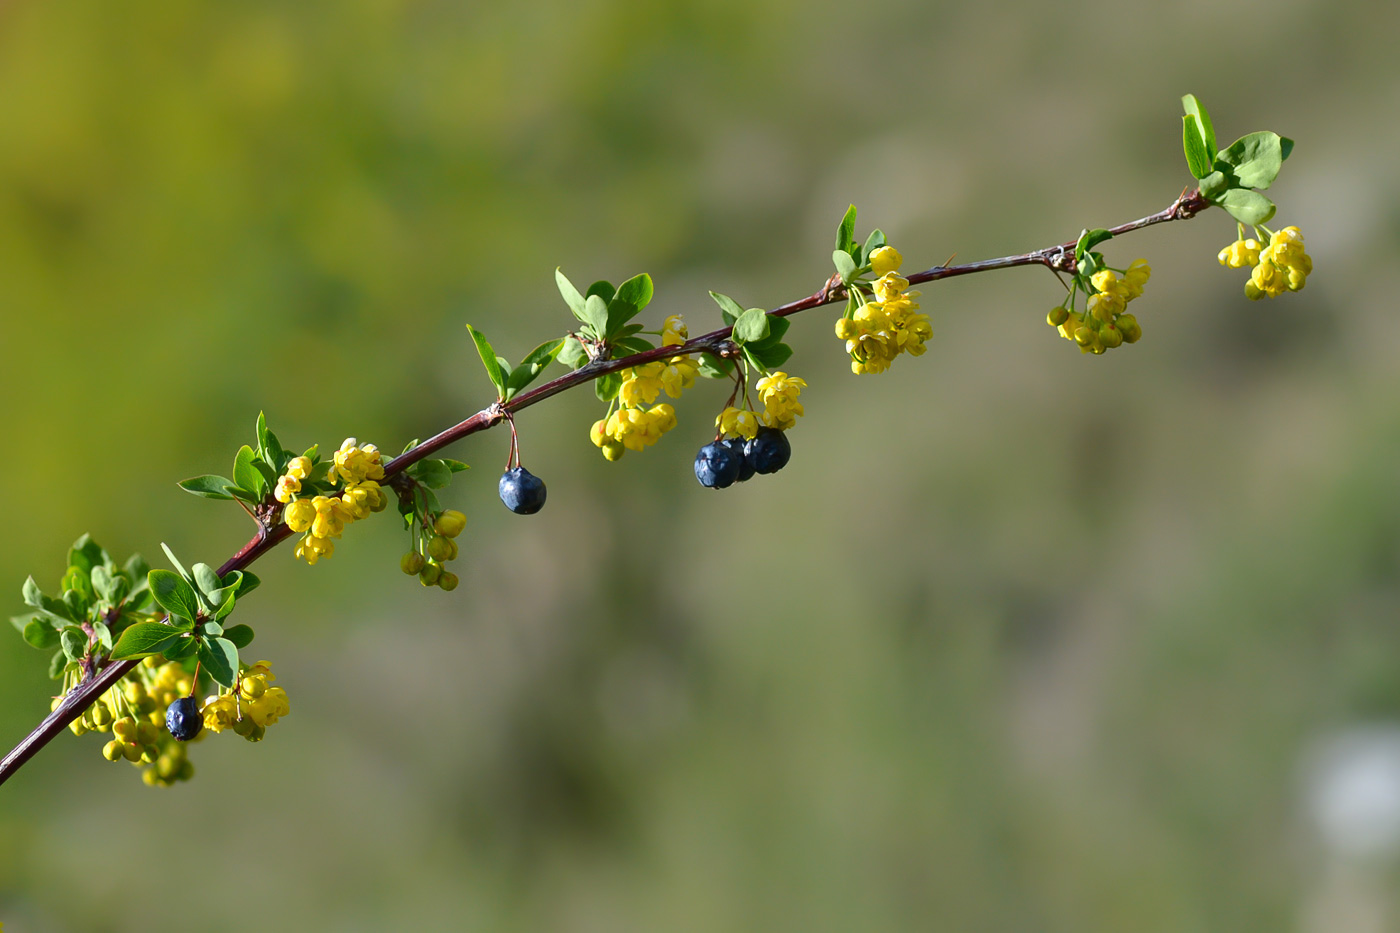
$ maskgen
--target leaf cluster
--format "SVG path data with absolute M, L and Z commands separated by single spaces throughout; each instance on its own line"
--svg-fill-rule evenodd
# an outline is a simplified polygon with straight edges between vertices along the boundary
M 786 317 L 774 317 L 761 308 L 744 309 L 730 297 L 711 291 L 710 295 L 719 307 L 724 323 L 732 327 L 731 340 L 742 348 L 744 355 L 750 364 L 765 372 L 781 366 L 792 354 L 792 348 L 781 341 L 791 323 Z M 726 360 L 719 360 L 708 369 L 703 365 L 700 370 L 710 376 L 713 370 L 718 370 L 718 375 L 727 375 Z
M 836 239 L 836 247 L 832 254 L 833 262 L 843 284 L 849 288 L 862 276 L 871 271 L 870 256 L 877 250 L 887 245 L 885 234 L 879 229 L 873 230 L 863 245 L 857 243 L 854 237 L 855 224 L 857 213 L 855 205 L 850 205 L 838 228 Z
M 59 648 L 50 659 L 49 674 L 55 679 L 75 670 L 97 650 L 110 653 L 115 642 L 130 626 L 149 620 L 154 597 L 149 586 L 147 563 L 138 555 L 133 555 L 119 567 L 106 551 L 85 534 L 69 549 L 67 566 L 54 597 L 46 595 L 31 575 L 22 586 L 22 598 L 32 611 L 10 619 L 27 643 L 37 649 Z
M 441 506 L 433 490 L 445 488 L 451 483 L 453 474 L 469 469 L 469 465 L 461 461 L 449 458 L 425 458 L 412 465 L 403 474 L 414 481 L 411 495 L 399 499 L 399 512 L 404 518 L 406 527 L 411 527 L 415 516 L 425 516 L 441 511 Z M 407 444 L 402 453 L 407 453 L 419 445 L 420 439 L 414 439 Z
M 1274 181 L 1293 148 L 1293 140 L 1268 131 L 1254 132 L 1241 137 L 1223 149 L 1218 149 L 1214 129 L 1207 110 L 1194 95 L 1188 94 L 1182 98 L 1185 114 L 1183 118 L 1183 145 L 1188 167 L 1198 181 L 1201 195 L 1223 208 L 1240 223 L 1254 225 L 1265 223 L 1273 216 L 1276 208 L 1272 201 L 1255 189 L 1267 189 Z
M 279 477 L 285 472 L 288 464 L 297 454 L 282 447 L 276 435 L 267 427 L 265 414 L 260 412 L 256 425 L 256 447 L 244 444 L 235 455 L 231 478 L 215 475 L 204 475 L 181 481 L 178 485 L 186 491 L 203 498 L 226 500 L 235 499 L 255 506 L 271 501 Z M 332 461 L 320 459 L 317 444 L 302 453 L 314 464 L 310 473 L 302 482 L 302 495 L 313 495 L 331 491 L 335 486 L 326 479 Z
M 194 657 L 212 678 L 224 686 L 232 686 L 239 668 L 238 651 L 252 641 L 254 633 L 251 627 L 241 624 L 225 628 L 223 624 L 239 600 L 259 585 L 258 577 L 247 571 L 233 571 L 221 576 L 207 564 L 197 562 L 188 571 L 165 544 L 161 545 L 175 570 L 154 569 L 148 572 L 148 589 L 154 601 L 167 614 L 163 621 L 143 620 L 129 625 L 110 649 L 112 660 L 136 659 L 158 654 L 172 661 L 182 661 Z

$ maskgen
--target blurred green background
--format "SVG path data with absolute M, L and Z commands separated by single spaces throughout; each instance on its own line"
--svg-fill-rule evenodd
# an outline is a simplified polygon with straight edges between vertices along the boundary
M 810 382 L 788 469 L 720 494 L 700 489 L 689 465 L 726 393 L 708 382 L 679 402 L 680 426 L 656 448 L 608 465 L 585 436 L 602 407 L 585 391 L 531 409 L 519 419 L 526 464 L 550 484 L 548 508 L 522 520 L 495 501 L 507 436 L 495 430 L 451 452 L 474 465 L 447 497 L 470 516 L 455 592 L 424 591 L 395 568 L 404 537 L 387 517 L 350 530 L 333 560 L 308 569 L 282 547 L 256 566 L 264 588 L 240 613 L 291 695 L 292 714 L 255 747 L 226 736 L 194 748 L 195 781 L 164 791 L 101 759 L 98 738 L 63 735 L 0 790 L 0 918 L 7 930 L 1108 931 L 1397 930 L 1400 693 L 1400 350 L 1395 8 L 1356 3 L 829 4 L 784 0 L 487 4 L 377 0 L 127 4 L 9 2 L 0 7 L 0 303 L 6 504 L 0 582 L 17 614 L 25 574 L 56 583 L 67 544 L 87 530 L 112 551 L 221 561 L 251 530 L 236 507 L 183 495 L 176 479 L 226 470 L 261 408 L 289 447 L 358 436 L 396 451 L 490 401 L 464 325 L 478 325 L 512 360 L 571 322 L 551 280 L 556 264 L 580 283 L 650 271 L 659 293 L 646 320 L 683 312 L 695 334 L 716 324 L 707 288 L 765 307 L 811 293 L 827 277 L 834 226 L 851 201 L 905 253 L 907 270 L 1022 251 L 1164 208 L 1186 184 L 1177 98 L 1189 90 L 1209 104 L 1222 139 L 1268 127 L 1299 141 L 1271 195 L 1305 234 L 1317 271 L 1304 293 L 1252 304 L 1214 256 L 1235 234 L 1219 210 L 1106 245 L 1111 262 L 1152 261 L 1139 345 L 1087 359 L 1043 323 L 1061 287 L 1039 269 L 957 279 L 923 289 L 936 334 L 928 353 L 875 378 L 850 375 L 826 309 L 794 320 L 792 371 Z M 49 709 L 46 655 L 0 638 L 0 746 L 16 743 Z

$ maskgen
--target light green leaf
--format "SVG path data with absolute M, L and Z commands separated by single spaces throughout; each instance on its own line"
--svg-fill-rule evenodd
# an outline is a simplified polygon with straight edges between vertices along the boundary
M 1098 228 L 1091 230 L 1084 229 L 1076 245 L 1075 254 L 1076 260 L 1082 259 L 1085 253 L 1091 250 L 1100 243 L 1112 238 L 1113 234 L 1105 228 Z
M 1217 149 L 1216 137 L 1208 111 L 1202 103 L 1192 94 L 1183 95 L 1182 102 L 1185 112 L 1198 120 L 1198 127 L 1204 145 L 1208 153 L 1215 153 Z
M 528 354 L 518 367 L 514 368 L 507 380 L 506 395 L 508 399 L 524 389 L 552 362 L 564 346 L 564 339 L 555 339 L 544 343 Z
M 587 319 L 584 315 L 585 299 L 557 266 L 555 276 L 556 284 L 561 295 L 576 318 L 581 321 L 587 323 Z
M 236 485 L 232 480 L 216 475 L 205 475 L 180 481 L 177 485 L 182 489 L 195 495 L 209 499 L 228 500 L 233 498 L 227 491 L 229 487 Z
M 219 683 L 227 687 L 233 685 L 238 665 L 238 649 L 232 641 L 223 637 L 201 639 L 196 651 L 198 657 L 205 670 Z
M 1199 122 L 1193 115 L 1183 115 L 1183 146 L 1189 170 L 1198 179 L 1210 174 L 1212 161 L 1206 149 Z
M 198 601 L 194 589 L 182 576 L 168 570 L 156 569 L 149 572 L 148 578 L 150 589 L 157 603 L 170 614 L 179 616 L 187 620 L 195 620 L 198 614 Z
M 1220 171 L 1215 171 L 1200 180 L 1199 188 L 1202 195 L 1214 203 L 1218 203 L 1222 195 L 1230 189 L 1230 183 L 1231 177 Z
M 733 328 L 732 338 L 735 343 L 743 344 L 762 340 L 769 335 L 768 317 L 763 308 L 753 308 L 746 311 L 736 321 Z
M 618 373 L 606 373 L 594 381 L 595 394 L 600 401 L 608 402 L 615 398 L 621 386 L 622 378 Z
M 719 307 L 725 324 L 731 326 L 744 313 L 744 309 L 730 297 L 710 290 L 709 294 Z
M 1276 207 L 1267 197 L 1255 191 L 1243 188 L 1231 188 L 1218 202 L 1236 220 L 1247 225 L 1258 225 L 1266 222 L 1274 215 Z
M 1281 138 L 1275 133 L 1264 131 L 1249 134 L 1240 138 L 1218 154 L 1217 161 L 1230 166 L 1241 187 L 1267 189 L 1278 175 L 1283 161 Z
M 22 630 L 22 634 L 25 641 L 36 649 L 43 649 L 52 648 L 60 642 L 60 633 L 51 625 L 37 617 L 31 617 Z
M 239 450 L 236 456 L 233 469 L 233 480 L 235 485 L 251 492 L 260 500 L 265 496 L 267 485 L 262 473 L 253 465 L 257 455 L 249 445 L 243 445 Z
M 576 369 L 588 362 L 587 353 L 580 341 L 573 336 L 566 338 L 556 360 L 570 369 Z
M 886 237 L 882 230 L 877 228 L 871 232 L 860 253 L 861 264 L 865 264 L 869 262 L 870 255 L 876 250 L 887 245 Z
M 235 645 L 239 649 L 245 648 L 250 644 L 254 637 L 254 630 L 249 626 L 245 624 L 241 624 L 232 626 L 225 630 L 224 636 Z
M 112 649 L 111 656 L 113 660 L 122 660 L 140 658 L 159 653 L 176 639 L 181 638 L 184 633 L 167 625 L 156 622 L 142 622 L 130 625 L 123 631 Z
M 855 247 L 854 230 L 856 219 L 856 207 L 852 204 L 848 208 L 838 228 L 835 245 L 836 250 L 845 252 L 849 255 Z
M 608 319 L 608 301 L 599 294 L 590 293 L 585 300 L 584 320 L 593 330 L 595 334 L 600 336 L 606 334 Z
M 833 263 L 843 283 L 849 285 L 855 276 L 857 269 L 854 259 L 847 253 L 841 250 L 835 250 L 832 254 Z
M 43 602 L 43 594 L 32 575 L 30 575 L 26 580 L 22 588 L 22 594 L 24 602 L 31 607 L 38 608 L 42 606 Z
M 503 395 L 505 390 L 505 376 L 501 369 L 497 356 L 492 346 L 486 338 L 469 323 L 467 327 L 474 342 L 487 373 L 489 379 L 493 385 L 497 389 L 498 395 Z

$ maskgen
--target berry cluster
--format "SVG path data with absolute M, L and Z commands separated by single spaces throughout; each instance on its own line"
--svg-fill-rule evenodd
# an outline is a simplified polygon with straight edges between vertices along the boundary
M 288 463 L 287 472 L 278 478 L 275 497 L 286 504 L 284 519 L 293 532 L 305 534 L 295 549 L 295 556 L 312 565 L 334 553 L 334 539 L 340 538 L 346 525 L 384 509 L 388 501 L 378 481 L 385 477 L 380 452 L 373 444 L 360 445 L 354 437 L 346 439 L 335 455 L 325 477 L 330 483 L 343 485 L 339 495 L 300 496 L 303 481 L 312 474 L 316 462 L 305 456 L 294 458 Z
M 1138 258 L 1132 262 L 1121 277 L 1112 269 L 1100 268 L 1089 277 L 1088 296 L 1084 312 L 1073 311 L 1073 298 L 1078 286 L 1082 285 L 1080 278 L 1076 277 L 1076 290 L 1072 290 L 1066 304 L 1050 310 L 1046 322 L 1058 329 L 1062 336 L 1076 343 L 1083 353 L 1092 353 L 1098 355 L 1127 343 L 1135 343 L 1141 336 L 1141 329 L 1134 315 L 1126 313 L 1127 304 L 1141 296 L 1152 269 L 1145 259 Z
M 1312 260 L 1304 250 L 1303 237 L 1298 227 L 1290 226 L 1271 233 L 1266 228 L 1260 227 L 1269 237 L 1269 245 L 1262 248 L 1258 240 L 1244 237 L 1241 224 L 1237 241 L 1220 251 L 1218 259 L 1221 264 L 1230 268 L 1254 267 L 1250 277 L 1245 286 L 1245 295 L 1253 301 L 1266 296 L 1275 298 L 1287 291 L 1299 291 L 1305 286 L 1307 277 L 1312 271 Z
M 110 761 L 126 760 L 137 766 L 145 766 L 142 779 L 149 785 L 170 786 L 193 776 L 194 769 L 174 731 L 161 731 L 160 724 L 170 722 L 169 711 L 182 703 L 193 705 L 195 701 L 189 695 L 193 688 L 193 676 L 178 662 L 162 662 L 156 657 L 150 657 L 100 697 L 70 728 L 77 735 L 88 731 L 109 732 L 114 736 L 102 748 L 102 756 Z M 53 701 L 56 709 L 61 696 Z
M 400 568 L 406 575 L 417 575 L 424 586 L 438 586 L 446 592 L 456 588 L 459 582 L 457 575 L 445 569 L 445 563 L 458 557 L 458 545 L 454 539 L 465 529 L 467 518 L 461 511 L 446 510 L 434 515 L 425 516 L 423 521 L 411 523 L 410 528 L 414 536 L 414 545 L 401 559 Z
M 909 280 L 896 274 L 903 258 L 892 246 L 881 246 L 870 253 L 870 269 L 878 277 L 871 287 L 875 300 L 868 300 L 865 291 L 856 284 L 851 285 L 852 298 L 859 297 L 859 307 L 849 301 L 846 314 L 836 323 L 835 334 L 845 342 L 853 373 L 860 374 L 885 372 L 900 353 L 920 356 L 926 351 L 925 342 L 933 336 L 929 316 L 917 312 L 919 292 L 908 291 Z
M 765 474 L 777 472 L 788 463 L 791 455 L 790 443 L 782 430 L 767 426 L 758 428 L 753 438 L 724 437 L 700 448 L 694 464 L 695 476 L 703 487 L 721 489 L 749 479 L 756 473 Z

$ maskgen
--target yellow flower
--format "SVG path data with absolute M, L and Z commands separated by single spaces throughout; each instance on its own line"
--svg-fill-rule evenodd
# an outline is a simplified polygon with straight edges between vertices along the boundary
M 269 687 L 257 699 L 247 704 L 247 712 L 256 725 L 263 727 L 276 723 L 281 717 L 289 714 L 289 703 L 287 695 L 284 689 L 280 687 Z
M 670 359 L 657 377 L 668 397 L 676 398 L 680 397 L 682 390 L 693 386 L 699 373 L 699 368 L 697 363 L 688 356 L 678 356 Z
M 873 273 L 877 276 L 883 276 L 888 273 L 897 271 L 902 262 L 902 257 L 898 251 L 889 245 L 874 250 L 870 257 L 871 264 Z
M 286 474 L 298 480 L 303 480 L 308 477 L 313 467 L 311 460 L 305 456 L 298 456 L 288 462 Z
M 274 496 L 277 501 L 285 504 L 291 502 L 295 494 L 301 491 L 301 483 L 299 479 L 289 475 L 282 475 L 278 480 Z
M 328 470 L 328 478 L 348 484 L 362 482 L 367 479 L 378 480 L 385 478 L 380 453 L 374 444 L 358 445 L 357 440 L 352 437 L 346 439 L 334 456 L 334 465 Z
M 909 285 L 909 280 L 892 271 L 884 274 L 873 283 L 873 289 L 878 300 L 884 302 L 893 300 L 905 293 Z
M 760 422 L 756 413 L 748 410 L 740 409 L 731 406 L 726 408 L 716 419 L 716 426 L 727 436 L 741 436 L 747 439 L 751 439 L 756 435 Z
M 683 344 L 688 338 L 688 331 L 681 315 L 671 315 L 666 318 L 662 326 L 662 346 L 671 346 Z
M 239 717 L 238 704 L 236 698 L 231 694 L 221 694 L 207 698 L 202 708 L 202 712 L 205 728 L 217 733 L 232 727 Z
M 316 517 L 317 511 L 311 500 L 299 499 L 289 504 L 284 513 L 284 520 L 293 532 L 300 533 L 307 531 L 311 526 Z
M 334 550 L 334 542 L 331 538 L 320 537 L 308 532 L 297 546 L 295 552 L 296 559 L 305 559 L 308 565 L 314 565 L 323 557 L 333 556 Z

